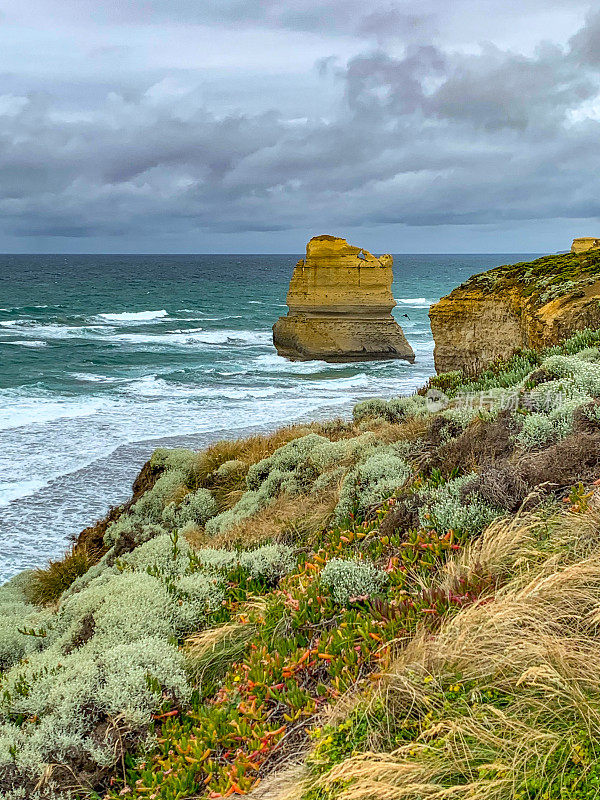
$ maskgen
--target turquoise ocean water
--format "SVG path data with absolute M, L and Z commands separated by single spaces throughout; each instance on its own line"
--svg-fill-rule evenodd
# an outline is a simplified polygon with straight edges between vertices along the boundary
M 526 254 L 395 256 L 395 314 L 416 353 L 416 364 L 386 361 L 339 364 L 289 362 L 277 356 L 272 344 L 271 325 L 286 310 L 285 297 L 291 272 L 299 255 L 103 256 L 0 256 L 0 580 L 61 554 L 69 538 L 129 495 L 130 485 L 143 462 L 157 446 L 200 447 L 217 438 L 274 428 L 297 420 L 348 414 L 354 402 L 364 397 L 409 394 L 433 373 L 433 344 L 427 316 L 428 306 L 476 271 L 532 257 Z

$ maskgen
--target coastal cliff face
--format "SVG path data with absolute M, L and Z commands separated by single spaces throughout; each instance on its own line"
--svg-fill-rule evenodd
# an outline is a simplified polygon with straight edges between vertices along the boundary
M 293 273 L 286 301 L 289 309 L 287 316 L 279 318 L 273 327 L 273 340 L 279 354 L 294 360 L 350 361 L 397 358 L 414 362 L 414 352 L 407 341 L 401 328 L 391 315 L 395 302 L 391 292 L 393 259 L 391 255 L 376 257 L 364 249 L 350 245 L 345 239 L 325 235 L 312 238 L 307 246 L 306 257 L 298 262 Z
M 434 354 L 436 371 L 462 370 L 465 374 L 476 374 L 498 358 L 507 358 L 521 348 L 538 349 L 555 344 L 579 330 L 600 327 L 600 252 L 594 243 L 599 240 L 587 237 L 588 248 L 583 249 L 583 240 L 575 240 L 571 253 L 544 257 L 534 261 L 502 266 L 473 277 L 431 307 L 429 315 L 435 344 Z
M 576 253 L 586 252 L 591 249 L 595 249 L 600 247 L 600 239 L 593 237 L 580 237 L 573 240 L 571 252 Z

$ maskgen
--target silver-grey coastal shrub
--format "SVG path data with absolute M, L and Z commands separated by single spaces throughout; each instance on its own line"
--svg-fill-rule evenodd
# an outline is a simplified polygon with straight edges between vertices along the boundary
M 340 464 L 347 464 L 347 469 L 367 458 L 380 444 L 372 433 L 366 433 L 356 437 L 333 442 L 323 436 L 311 433 L 285 444 L 268 457 L 251 466 L 246 477 L 248 489 L 236 505 L 209 520 L 206 525 L 207 534 L 212 535 L 225 531 L 264 508 L 283 492 L 292 495 L 311 492 L 316 482 L 328 471 L 339 470 Z
M 170 530 L 183 528 L 191 524 L 201 526 L 218 513 L 217 503 L 208 489 L 201 488 L 192 492 L 188 492 L 186 484 L 198 456 L 193 451 L 157 449 L 151 459 L 151 465 L 164 470 L 152 488 L 145 492 L 133 506 L 115 522 L 108 527 L 104 539 L 106 546 L 112 546 L 120 536 L 126 535 L 140 542 L 150 537 L 143 534 L 148 525 L 158 525 Z
M 37 607 L 29 603 L 24 593 L 24 589 L 31 573 L 23 572 L 0 587 L 0 671 L 5 670 L 25 656 L 42 648 L 44 636 L 41 634 L 52 624 L 53 616 L 49 610 Z M 28 634 L 23 631 L 32 631 L 36 634 Z
M 159 638 L 144 637 L 132 643 L 122 643 L 98 650 L 91 642 L 58 659 L 56 652 L 50 650 L 39 653 L 8 673 L 3 679 L 3 693 L 0 702 L 0 771 L 9 764 L 31 780 L 41 775 L 47 764 L 68 762 L 69 758 L 87 756 L 101 766 L 111 766 L 115 758 L 113 747 L 94 736 L 94 727 L 108 716 L 120 716 L 133 728 L 144 728 L 150 721 L 151 713 L 160 705 L 161 697 L 153 685 L 167 691 L 182 702 L 189 697 L 190 688 L 185 677 L 183 655 L 178 649 Z M 19 728 L 7 721 L 9 717 L 22 714 L 28 719 Z
M 199 453 L 186 449 L 157 448 L 153 453 L 150 460 L 151 467 L 155 469 L 174 470 L 178 470 L 187 475 L 192 470 L 199 457 Z
M 380 418 L 388 422 L 397 423 L 413 418 L 423 416 L 428 416 L 430 412 L 427 406 L 427 398 L 416 394 L 411 396 L 394 398 L 387 400 L 380 398 L 373 398 L 362 401 L 356 404 L 353 409 L 353 418 L 356 424 L 366 420 Z
M 574 415 L 578 408 L 589 404 L 600 390 L 600 365 L 588 363 L 577 356 L 553 356 L 543 362 L 542 367 L 551 374 L 558 375 L 555 380 L 539 384 L 528 395 L 537 410 L 525 416 L 516 441 L 525 449 L 534 449 L 562 439 L 572 431 Z
M 424 492 L 418 496 L 423 500 L 418 512 L 420 525 L 427 529 L 435 529 L 440 535 L 449 531 L 466 531 L 473 535 L 481 532 L 496 518 L 504 513 L 483 501 L 475 498 L 464 501 L 461 497 L 461 488 L 473 479 L 475 472 L 452 480 L 435 489 Z
M 405 482 L 411 473 L 410 467 L 406 460 L 395 451 L 393 446 L 386 446 L 377 450 L 348 474 L 343 482 L 338 503 L 335 510 L 335 517 L 338 523 L 348 518 L 350 514 L 355 512 L 360 513 L 365 511 L 368 507 L 389 497 Z
M 292 549 L 284 544 L 269 544 L 247 550 L 232 550 L 209 548 L 202 548 L 194 553 L 193 562 L 201 566 L 205 569 L 217 572 L 229 571 L 239 567 L 246 570 L 251 578 L 272 581 L 276 580 L 291 572 L 296 567 L 296 561 Z
M 388 579 L 386 573 L 367 560 L 361 560 L 332 558 L 321 571 L 320 580 L 323 586 L 330 591 L 334 602 L 344 606 L 356 599 L 370 597 L 379 593 Z
M 179 638 L 206 625 L 212 612 L 220 608 L 225 597 L 224 584 L 227 571 L 240 566 L 252 577 L 273 581 L 294 569 L 296 562 L 292 549 L 275 543 L 247 551 L 205 549 L 194 553 L 186 542 L 173 535 L 160 534 L 110 564 L 96 565 L 94 576 L 76 591 L 64 594 L 56 612 L 42 612 L 49 618 L 44 637 L 23 637 L 31 646 L 25 651 L 11 642 L 11 663 L 6 663 L 0 691 L 0 773 L 4 765 L 35 782 L 49 764 L 67 762 L 74 756 L 88 758 L 100 766 L 111 766 L 115 758 L 114 750 L 95 736 L 96 727 L 110 716 L 118 716 L 143 737 L 153 712 L 160 706 L 164 692 L 182 702 L 191 695 L 181 652 L 176 645 Z M 0 589 L 0 603 L 20 614 L 32 608 L 24 602 L 19 579 Z M 19 727 L 11 722 L 15 715 L 24 715 L 28 720 Z M 15 629 L 21 620 L 10 619 Z
M 172 528 L 179 529 L 185 527 L 189 522 L 201 526 L 218 513 L 218 507 L 216 501 L 208 489 L 201 488 L 186 495 L 180 503 L 171 502 L 162 510 L 162 522 Z

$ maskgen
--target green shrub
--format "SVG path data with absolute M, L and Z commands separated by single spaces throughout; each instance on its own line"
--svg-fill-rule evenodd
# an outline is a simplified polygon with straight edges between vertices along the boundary
M 143 735 L 152 714 L 169 697 L 181 702 L 189 700 L 190 687 L 184 673 L 183 654 L 174 645 L 179 638 L 206 625 L 211 614 L 220 612 L 225 596 L 224 583 L 230 571 L 244 569 L 250 579 L 273 583 L 296 566 L 291 549 L 282 545 L 268 545 L 249 551 L 204 550 L 194 554 L 186 543 L 163 533 L 123 555 L 110 567 L 106 559 L 94 568 L 95 575 L 76 591 L 64 595 L 57 612 L 40 611 L 25 602 L 20 578 L 0 589 L 0 611 L 11 639 L 0 638 L 3 674 L 0 702 L 0 769 L 7 764 L 20 775 L 19 782 L 36 781 L 49 763 L 69 763 L 70 759 L 86 758 L 100 767 L 112 766 L 119 754 L 109 737 L 102 743 L 94 732 L 108 718 L 118 716 L 131 730 Z M 43 636 L 16 634 L 20 622 L 32 627 L 47 622 Z M 16 718 L 28 720 L 18 726 L 11 723 Z
M 347 518 L 352 514 L 364 513 L 368 507 L 389 497 L 405 482 L 411 473 L 410 467 L 404 458 L 394 452 L 394 447 L 381 447 L 347 475 L 343 482 L 340 494 L 340 498 L 335 510 L 335 517 L 339 522 Z
M 416 394 L 411 396 L 394 398 L 388 401 L 381 398 L 367 399 L 356 404 L 353 409 L 353 418 L 355 423 L 359 423 L 365 420 L 381 418 L 391 423 L 398 423 L 415 417 L 428 415 L 427 402 L 425 398 Z
M 185 539 L 167 534 L 163 532 L 138 546 L 131 552 L 120 557 L 117 562 L 117 566 L 121 569 L 128 567 L 136 571 L 143 571 L 152 570 L 164 575 L 175 575 L 184 574 L 189 568 L 192 550 Z
M 36 781 L 49 764 L 77 762 L 85 758 L 101 767 L 112 766 L 119 757 L 119 750 L 109 736 L 104 739 L 95 735 L 95 728 L 108 718 L 117 716 L 134 729 L 143 730 L 150 721 L 151 713 L 161 705 L 163 691 L 180 701 L 188 700 L 190 691 L 183 669 L 183 654 L 160 638 L 143 637 L 132 643 L 122 643 L 98 650 L 88 645 L 58 659 L 53 651 L 42 652 L 8 673 L 4 678 L 0 712 L 7 718 L 25 717 L 25 721 L 19 726 L 6 722 L 0 725 L 0 770 L 9 765 L 22 776 L 19 782 Z
M 332 558 L 326 565 L 321 573 L 321 584 L 331 592 L 333 600 L 340 605 L 346 605 L 356 599 L 363 599 L 378 594 L 387 581 L 387 574 L 379 569 L 370 561 L 346 560 L 338 558 Z
M 218 479 L 228 478 L 232 475 L 246 474 L 247 470 L 246 465 L 241 461 L 237 459 L 233 459 L 225 462 L 218 467 L 214 474 Z
M 354 405 L 353 410 L 353 419 L 356 424 L 366 419 L 381 418 L 385 420 L 388 406 L 388 402 L 382 398 L 371 398 L 360 402 Z
M 453 531 L 457 534 L 467 533 L 473 535 L 480 533 L 494 519 L 501 515 L 502 511 L 477 498 L 462 499 L 462 489 L 476 476 L 473 473 L 453 479 L 435 489 L 424 492 L 419 495 L 423 503 L 418 512 L 420 524 L 424 528 L 434 529 L 440 534 Z
M 218 507 L 216 502 L 209 490 L 201 488 L 187 495 L 180 503 L 171 502 L 162 511 L 162 521 L 170 527 L 178 529 L 189 523 L 201 526 L 218 513 Z
M 247 475 L 247 490 L 234 506 L 209 520 L 206 525 L 207 534 L 212 535 L 225 531 L 264 508 L 283 492 L 292 495 L 310 493 L 318 482 L 323 483 L 322 476 L 332 470 L 339 476 L 340 463 L 351 465 L 365 460 L 380 445 L 373 433 L 366 433 L 356 437 L 332 442 L 325 437 L 312 433 L 291 441 L 279 448 L 270 456 L 251 466 Z
M 297 566 L 291 548 L 281 544 L 268 544 L 252 550 L 242 551 L 239 559 L 241 567 L 248 571 L 251 578 L 268 582 L 273 582 L 291 572 Z
M 600 396 L 600 364 L 586 359 L 584 351 L 578 354 L 564 355 L 557 354 L 552 355 L 542 361 L 542 368 L 546 374 L 554 379 L 542 383 L 534 387 L 528 395 L 537 411 L 526 416 L 517 440 L 524 449 L 532 449 L 546 446 L 567 436 L 572 431 L 574 415 L 578 408 L 589 405 L 594 397 Z
M 585 418 L 594 423 L 600 423 L 600 404 L 596 402 L 593 402 L 585 405 L 581 408 L 582 413 Z
M 270 499 L 266 492 L 262 493 L 250 490 L 245 492 L 237 503 L 231 508 L 222 512 L 209 520 L 206 525 L 206 531 L 209 536 L 216 535 L 231 528 L 259 511 L 269 503 Z
M 115 574 L 109 571 L 95 579 L 83 590 L 65 599 L 58 612 L 51 639 L 68 649 L 77 645 L 81 638 L 83 627 L 92 627 L 94 640 L 98 646 L 111 646 L 121 642 L 130 642 L 145 636 L 161 636 L 165 638 L 186 633 L 190 624 L 190 610 L 187 603 L 180 603 L 182 592 L 178 585 L 179 577 L 168 583 L 145 572 L 125 572 Z M 218 607 L 224 596 L 222 588 L 214 579 L 209 580 L 201 573 L 197 573 L 198 591 L 194 596 L 193 609 L 195 620 L 193 627 L 200 628 L 206 620 L 206 616 L 209 611 Z
M 153 453 L 150 460 L 150 466 L 155 470 L 159 469 L 168 471 L 175 470 L 183 473 L 187 475 L 192 471 L 199 457 L 199 453 L 186 449 L 157 448 Z
M 53 614 L 48 610 L 38 608 L 30 603 L 27 598 L 32 572 L 28 571 L 17 575 L 7 583 L 0 587 L 0 671 L 7 669 L 27 655 L 40 649 L 44 646 L 44 640 L 47 634 L 47 630 L 53 619 Z

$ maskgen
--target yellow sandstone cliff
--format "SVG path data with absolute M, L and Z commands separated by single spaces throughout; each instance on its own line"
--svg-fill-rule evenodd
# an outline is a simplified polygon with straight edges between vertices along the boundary
M 555 344 L 579 330 L 600 327 L 600 240 L 592 237 L 574 240 L 571 252 L 541 258 L 534 261 L 502 266 L 474 276 L 430 308 L 429 314 L 435 345 L 434 356 L 437 373 L 459 369 L 468 374 L 477 374 L 497 358 L 507 358 L 521 348 L 537 349 Z
M 395 302 L 391 292 L 393 259 L 391 255 L 384 255 L 378 258 L 365 250 L 351 245 L 344 239 L 326 235 L 313 237 L 307 245 L 306 258 L 299 261 L 294 269 L 286 301 L 289 309 L 287 316 L 279 318 L 273 327 L 273 340 L 279 354 L 294 360 L 352 361 L 397 358 L 414 362 L 414 353 L 407 341 L 401 328 L 391 315 Z

